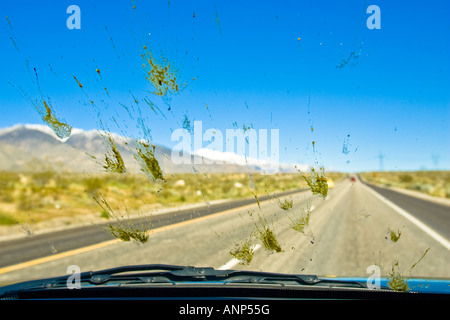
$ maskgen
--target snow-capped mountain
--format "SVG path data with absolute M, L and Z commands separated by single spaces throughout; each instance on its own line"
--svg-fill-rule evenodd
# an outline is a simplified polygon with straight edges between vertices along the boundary
M 85 130 L 73 128 L 69 138 L 61 139 L 48 126 L 35 124 L 19 124 L 11 127 L 0 129 L 0 171 L 25 171 L 42 170 L 50 166 L 54 169 L 61 169 L 73 172 L 93 172 L 104 171 L 103 164 L 105 157 L 109 150 L 105 140 L 105 134 L 97 130 Z M 258 172 L 272 168 L 270 173 L 283 172 L 296 172 L 294 165 L 278 164 L 266 160 L 254 159 L 228 152 L 223 152 L 207 149 L 201 149 L 189 155 L 190 163 L 175 164 L 171 158 L 172 150 L 166 147 L 155 144 L 155 155 L 163 171 L 167 173 L 186 172 Z M 111 133 L 128 171 L 133 172 L 140 172 L 140 167 L 135 158 L 135 151 L 132 146 L 132 139 Z M 203 157 L 202 165 L 194 163 L 194 156 Z

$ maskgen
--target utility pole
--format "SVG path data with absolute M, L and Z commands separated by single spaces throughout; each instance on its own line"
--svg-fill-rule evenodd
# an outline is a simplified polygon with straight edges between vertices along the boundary
M 439 154 L 434 154 L 430 157 L 432 157 L 433 163 L 436 170 L 440 169 L 439 168 L 439 164 L 440 156 Z
M 384 155 L 381 150 L 379 155 L 380 167 L 380 171 L 384 171 L 383 161 L 384 157 Z

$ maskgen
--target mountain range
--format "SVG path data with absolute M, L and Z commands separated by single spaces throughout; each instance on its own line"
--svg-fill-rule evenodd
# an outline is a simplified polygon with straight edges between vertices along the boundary
M 11 127 L 0 129 L 0 171 L 15 171 L 22 172 L 52 169 L 73 172 L 94 172 L 105 171 L 104 164 L 106 154 L 110 151 L 105 139 L 106 133 L 99 130 L 91 130 L 73 129 L 69 138 L 61 139 L 48 126 L 33 124 L 19 124 Z M 172 150 L 164 146 L 155 144 L 154 155 L 164 173 L 219 172 L 225 173 L 238 172 L 261 172 L 261 162 L 233 154 L 205 149 L 198 150 L 195 155 L 202 156 L 205 160 L 216 161 L 213 165 L 206 163 L 194 164 L 194 155 L 190 153 L 191 160 L 190 164 L 175 164 L 171 159 Z M 135 173 L 140 172 L 141 168 L 135 157 L 136 153 L 132 146 L 133 139 L 125 137 L 112 133 L 107 133 L 113 139 L 129 173 Z M 286 172 L 295 172 L 294 165 L 279 164 L 279 171 Z M 217 160 L 223 160 L 223 164 L 217 164 Z

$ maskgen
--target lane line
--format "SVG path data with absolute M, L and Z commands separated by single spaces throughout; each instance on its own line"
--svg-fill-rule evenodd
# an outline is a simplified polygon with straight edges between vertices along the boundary
M 237 265 L 240 261 L 239 259 L 233 258 L 223 265 L 218 268 L 217 270 L 228 270 L 232 268 Z M 257 244 L 252 246 L 253 251 L 255 252 L 262 247 L 261 246 L 260 244 Z
M 0 268 L 0 274 L 2 274 L 45 263 L 83 253 L 98 249 L 122 242 L 122 240 L 118 239 L 111 240 L 64 252 L 41 258 L 39 258 L 5 267 Z M 165 226 L 150 230 L 149 235 L 165 231 L 195 223 L 215 217 L 218 217 L 222 215 L 230 214 L 238 211 L 248 209 L 253 207 L 257 205 L 257 203 L 253 203 L 235 208 L 196 218 L 188 220 Z M 265 200 L 260 201 L 260 204 L 273 200 L 269 198 Z
M 432 229 L 406 211 L 401 208 L 371 188 L 363 184 L 371 193 L 398 213 L 411 222 L 431 237 L 442 245 L 448 250 L 450 251 L 450 242 L 442 236 Z
M 0 269 L 0 274 L 2 274 L 13 271 L 25 268 L 43 263 L 48 262 L 59 259 L 90 251 L 104 247 L 121 242 L 120 238 L 104 242 L 103 242 L 88 246 L 76 249 L 45 257 L 36 259 L 21 263 L 1 268 Z

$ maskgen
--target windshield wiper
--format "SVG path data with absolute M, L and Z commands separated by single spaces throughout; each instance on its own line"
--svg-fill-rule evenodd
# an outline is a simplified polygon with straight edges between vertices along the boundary
M 227 270 L 217 270 L 211 267 L 175 266 L 177 265 L 138 265 L 134 266 L 127 266 L 104 270 L 92 273 L 91 277 L 87 281 L 92 284 L 102 284 L 114 282 L 130 283 L 130 281 L 140 281 L 149 283 L 162 282 L 169 282 L 175 284 L 179 283 L 208 281 L 209 282 L 238 283 L 275 283 L 276 281 L 283 282 L 293 282 L 304 285 L 313 285 L 323 281 L 312 275 L 295 275 L 271 273 L 255 271 Z M 165 270 L 161 272 L 147 272 L 145 271 Z
M 162 264 L 150 264 L 146 265 L 132 265 L 119 267 L 97 271 L 91 271 L 80 273 L 79 278 L 81 288 L 94 286 L 105 285 L 118 286 L 136 284 L 150 284 L 161 283 L 177 285 L 181 283 L 204 282 L 228 284 L 238 283 L 239 284 L 275 284 L 283 286 L 290 285 L 317 286 L 316 285 L 331 287 L 349 287 L 366 288 L 365 284 L 360 282 L 328 279 L 322 279 L 314 275 L 308 275 L 288 274 L 254 271 L 230 270 L 219 270 L 209 267 L 201 267 L 185 266 Z M 0 297 L 15 292 L 56 288 L 65 288 L 71 275 L 65 275 L 65 276 L 29 281 L 3 287 L 0 288 Z

